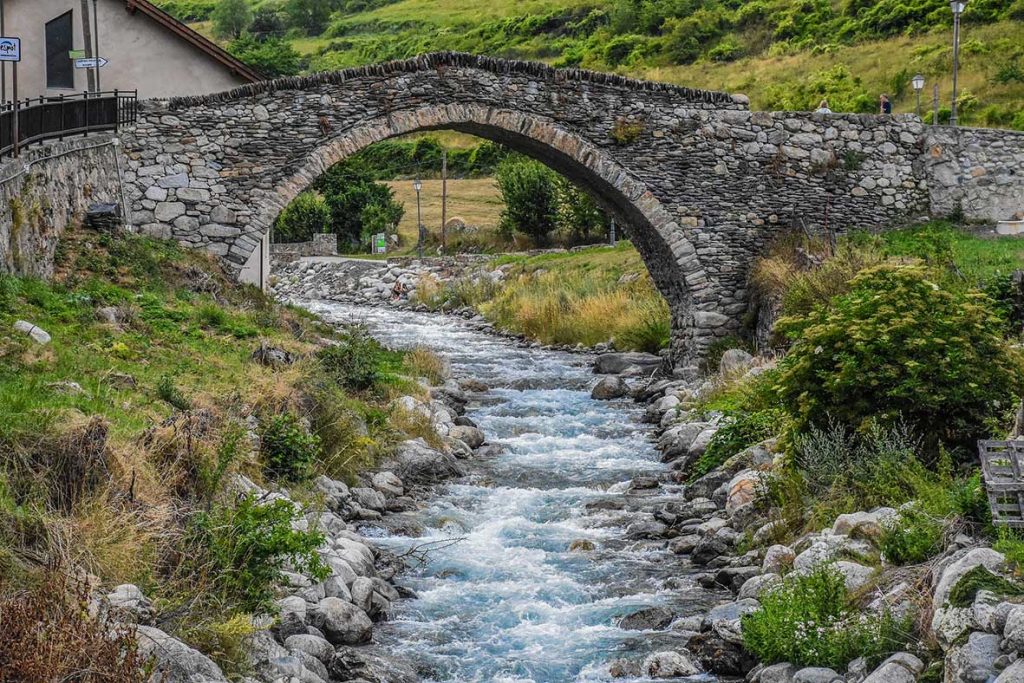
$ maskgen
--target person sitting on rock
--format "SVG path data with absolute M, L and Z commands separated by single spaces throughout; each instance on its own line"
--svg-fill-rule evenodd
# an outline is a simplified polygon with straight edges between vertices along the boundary
M 400 281 L 396 280 L 392 288 L 392 300 L 397 300 L 401 298 L 405 295 L 406 291 L 404 284 Z
M 815 110 L 815 113 L 820 114 L 829 114 L 833 113 L 828 104 L 827 99 L 822 99 L 817 110 Z

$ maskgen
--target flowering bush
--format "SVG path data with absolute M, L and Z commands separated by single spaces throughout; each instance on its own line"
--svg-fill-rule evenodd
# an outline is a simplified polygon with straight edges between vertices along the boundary
M 787 661 L 799 666 L 820 666 L 843 670 L 853 658 L 864 657 L 873 664 L 902 649 L 910 639 L 907 628 L 887 613 L 873 614 L 857 613 L 850 605 L 843 577 L 832 566 L 824 565 L 807 574 L 789 574 L 781 585 L 762 596 L 760 609 L 743 617 L 742 625 L 744 646 L 762 662 L 771 663 Z
M 1019 355 L 1004 342 L 1000 320 L 990 309 L 991 301 L 982 294 L 948 291 L 929 279 L 929 271 L 922 267 L 882 265 L 862 271 L 853 281 L 851 290 L 805 316 L 780 319 L 777 328 L 796 342 L 782 364 L 778 395 L 801 432 L 829 417 L 859 432 L 872 422 L 893 423 L 901 420 L 922 437 L 927 455 L 937 454 L 940 446 L 973 453 L 975 441 L 992 431 L 992 419 L 1015 403 L 1024 381 Z

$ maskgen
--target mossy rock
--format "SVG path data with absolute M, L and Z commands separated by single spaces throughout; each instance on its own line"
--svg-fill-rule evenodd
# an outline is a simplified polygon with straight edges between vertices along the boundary
M 972 605 L 979 590 L 987 590 L 1002 597 L 1019 596 L 1024 595 L 1024 585 L 1009 580 L 993 573 L 983 566 L 978 565 L 964 574 L 951 591 L 949 597 L 949 603 L 955 607 L 966 608 Z

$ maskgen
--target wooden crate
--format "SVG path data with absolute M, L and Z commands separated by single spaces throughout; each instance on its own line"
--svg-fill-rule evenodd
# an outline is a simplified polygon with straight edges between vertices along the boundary
M 1024 441 L 980 441 L 979 450 L 986 492 L 989 502 L 994 524 L 1016 528 L 1024 528 L 1024 461 Z

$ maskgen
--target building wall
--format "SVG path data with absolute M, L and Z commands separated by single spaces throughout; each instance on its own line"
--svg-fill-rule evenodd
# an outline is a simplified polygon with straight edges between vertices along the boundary
M 111 62 L 100 70 L 102 90 L 138 90 L 141 98 L 154 98 L 211 93 L 231 89 L 246 82 L 223 65 L 142 14 L 131 14 L 125 10 L 125 0 L 98 0 L 100 53 Z M 7 0 L 5 4 L 5 23 L 7 36 L 21 37 L 23 54 L 19 69 L 19 97 L 57 96 L 86 90 L 88 86 L 88 71 L 75 69 L 75 90 L 46 89 L 45 24 L 69 10 L 73 11 L 74 43 L 76 49 L 86 49 L 81 0 Z M 12 99 L 10 70 L 8 66 L 7 92 L 4 99 Z

